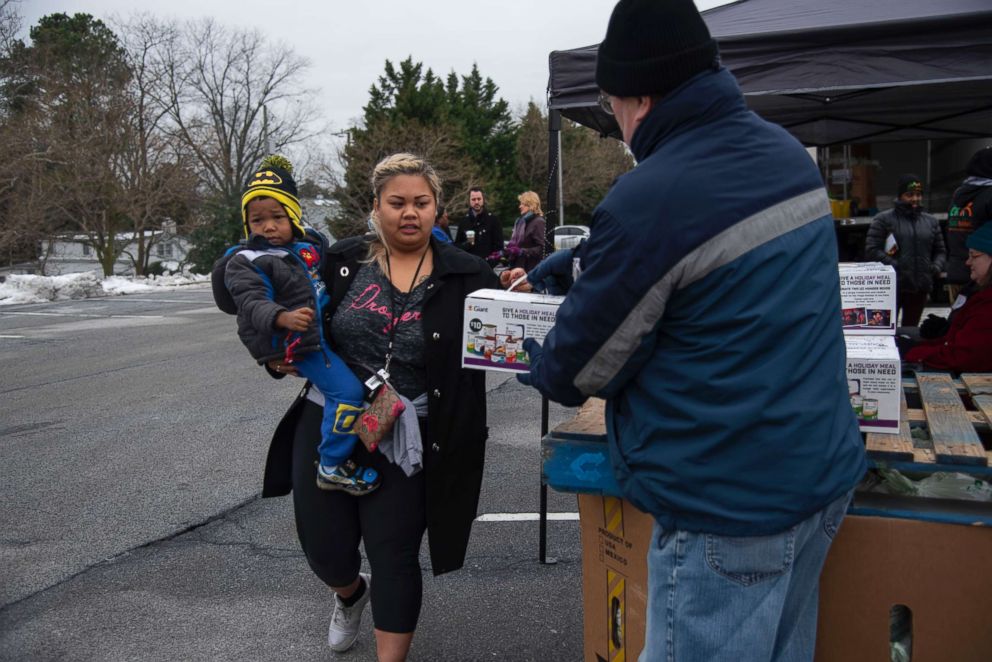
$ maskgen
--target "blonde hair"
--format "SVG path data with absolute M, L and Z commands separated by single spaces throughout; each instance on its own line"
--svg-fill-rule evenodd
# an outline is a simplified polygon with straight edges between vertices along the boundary
M 410 153 L 401 152 L 387 156 L 377 163 L 372 172 L 370 179 L 373 195 L 377 203 L 381 201 L 381 195 L 384 188 L 391 179 L 399 175 L 422 176 L 432 191 L 437 208 L 442 205 L 442 190 L 441 181 L 435 170 L 424 158 Z M 383 238 L 378 214 L 374 207 L 371 216 L 372 228 L 377 238 L 371 242 L 367 262 L 376 261 L 384 273 L 388 270 L 386 245 Z
M 540 199 L 537 193 L 532 191 L 526 191 L 518 196 L 518 202 L 527 206 L 537 215 L 543 215 L 543 211 L 541 209 Z

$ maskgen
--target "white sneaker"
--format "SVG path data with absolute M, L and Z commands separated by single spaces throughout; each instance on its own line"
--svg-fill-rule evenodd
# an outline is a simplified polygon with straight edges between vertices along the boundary
M 328 644 L 331 649 L 337 652 L 344 652 L 352 647 L 358 636 L 363 611 L 371 596 L 371 578 L 369 574 L 361 573 L 360 577 L 365 581 L 365 591 L 361 598 L 351 607 L 345 607 L 339 596 L 335 592 L 334 599 L 334 610 L 331 617 L 328 633 Z

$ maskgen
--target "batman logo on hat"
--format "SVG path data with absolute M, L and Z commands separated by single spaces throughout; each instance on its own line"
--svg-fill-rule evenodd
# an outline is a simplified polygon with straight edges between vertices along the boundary
M 272 185 L 279 186 L 284 182 L 278 174 L 270 170 L 256 172 L 252 179 L 248 184 L 249 188 L 254 186 L 263 185 Z

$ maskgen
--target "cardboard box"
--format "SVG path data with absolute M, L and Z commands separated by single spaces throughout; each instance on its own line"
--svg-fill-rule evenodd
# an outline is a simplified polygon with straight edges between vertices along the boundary
M 896 275 L 893 267 L 879 263 L 841 263 L 839 267 L 841 299 L 841 319 L 845 335 L 876 335 L 885 334 L 894 335 L 896 327 Z
M 992 635 L 988 613 L 992 592 L 992 574 L 987 570 L 992 554 L 992 529 L 905 519 L 847 515 L 832 544 L 821 575 L 815 662 L 874 662 L 890 660 L 890 609 L 901 604 L 911 612 L 912 662 L 984 662 L 990 658 Z M 584 662 L 625 659 L 636 660 L 643 647 L 646 621 L 647 585 L 646 557 L 654 520 L 620 498 L 578 495 L 583 556 Z
M 647 610 L 647 558 L 654 519 L 623 499 L 582 494 L 578 495 L 582 546 L 584 621 L 584 660 L 588 662 L 636 660 L 644 645 Z
M 988 608 L 992 605 L 992 572 L 988 572 L 992 551 L 992 529 L 911 520 L 847 515 L 831 547 L 820 581 L 820 603 L 815 662 L 876 662 L 889 659 L 890 608 L 898 604 L 910 608 L 913 662 L 978 662 L 992 659 L 992 630 Z
M 468 368 L 516 372 L 527 372 L 530 367 L 529 359 L 522 345 L 524 338 L 532 338 L 542 343 L 545 336 L 554 324 L 558 307 L 565 297 L 531 293 L 511 292 L 493 289 L 482 289 L 469 294 L 465 300 L 462 349 L 462 366 Z
M 901 408 L 901 364 L 894 337 L 887 336 L 845 336 L 847 353 L 846 370 L 851 405 L 857 415 L 861 431 L 898 434 Z

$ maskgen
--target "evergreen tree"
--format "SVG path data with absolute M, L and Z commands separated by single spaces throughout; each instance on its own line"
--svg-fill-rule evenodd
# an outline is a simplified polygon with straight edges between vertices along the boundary
M 468 189 L 474 186 L 485 187 L 490 195 L 490 206 L 510 225 L 516 216 L 516 194 L 520 192 L 514 160 L 516 129 L 506 102 L 498 97 L 498 89 L 491 79 L 483 79 L 476 66 L 468 76 L 459 77 L 452 71 L 444 81 L 410 57 L 396 65 L 386 60 L 383 75 L 371 86 L 361 125 L 348 130 L 346 144 L 339 156 L 345 170 L 332 194 L 341 206 L 333 224 L 334 235 L 341 237 L 363 232 L 372 207 L 372 194 L 368 180 L 375 163 L 390 153 L 408 151 L 424 156 L 435 166 L 444 183 L 443 196 L 455 211 L 467 198 Z
M 107 275 L 128 242 L 119 235 L 127 229 L 127 217 L 117 159 L 122 145 L 127 145 L 130 110 L 128 87 L 131 77 L 122 49 L 114 33 L 100 21 L 87 14 L 68 15 L 61 13 L 42 17 L 30 31 L 31 45 L 16 42 L 4 64 L 3 106 L 8 122 L 16 128 L 16 135 L 7 134 L 8 163 L 14 163 L 25 175 L 8 190 L 3 201 L 15 222 L 30 221 L 36 229 L 35 240 L 61 230 L 71 230 L 92 248 Z

